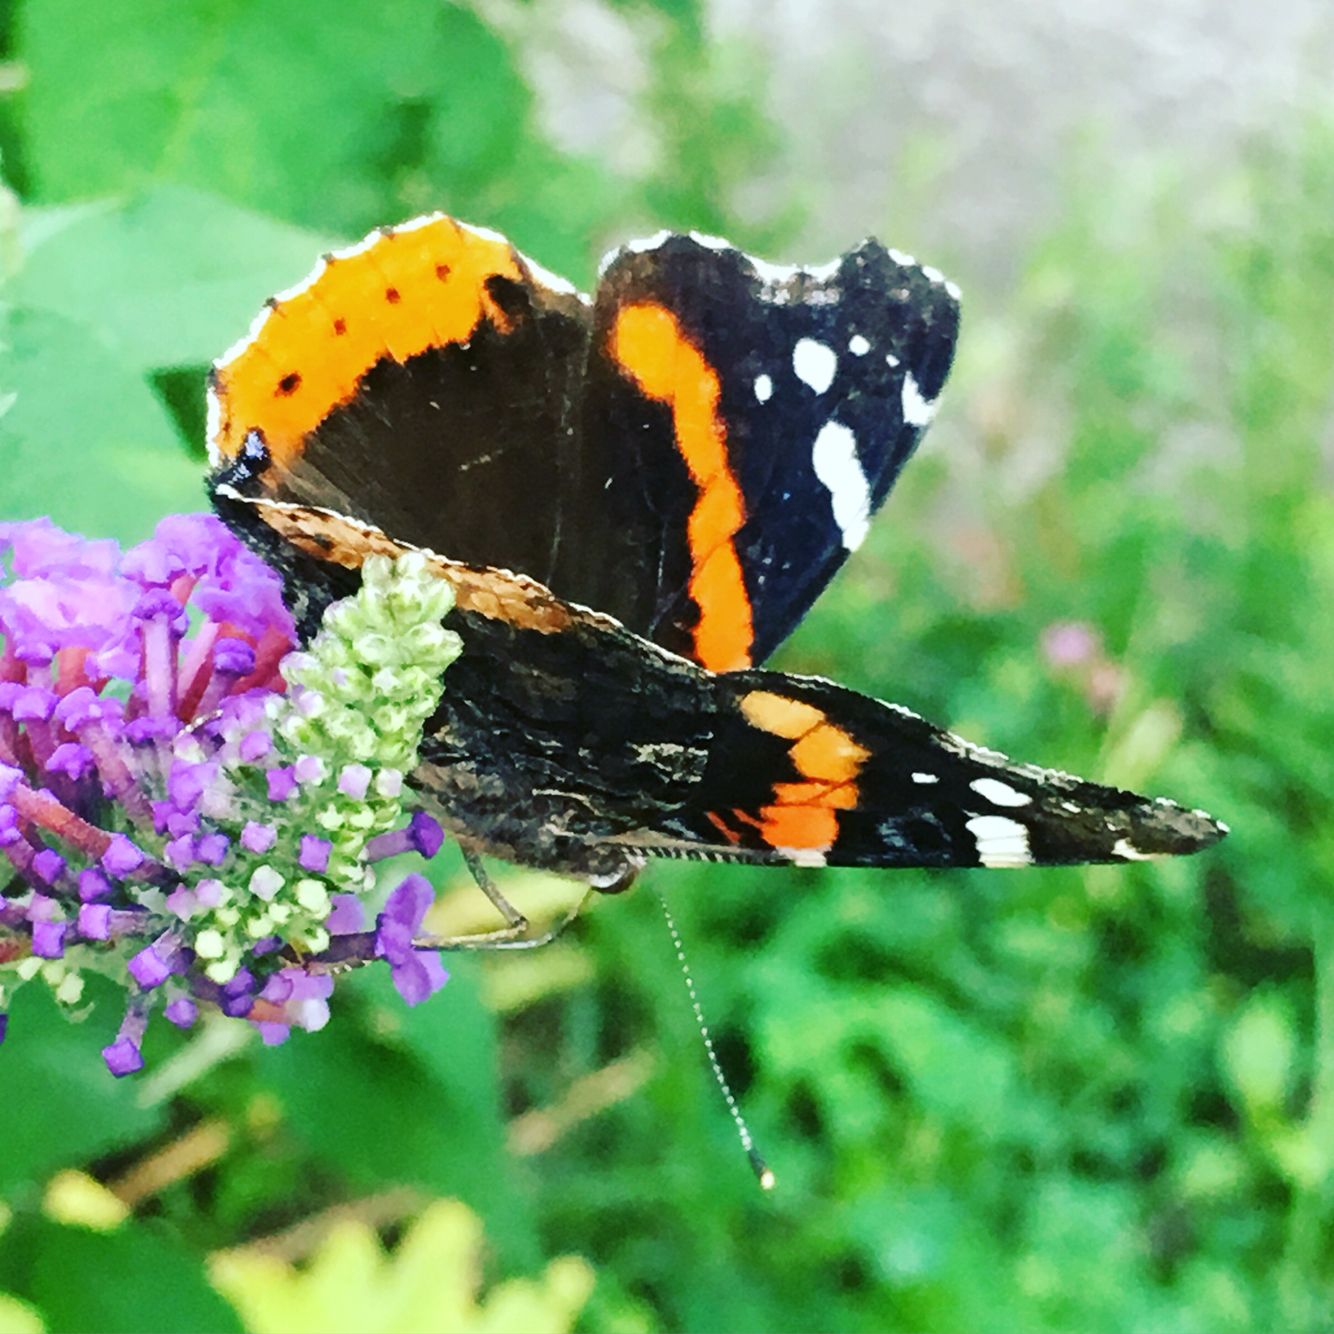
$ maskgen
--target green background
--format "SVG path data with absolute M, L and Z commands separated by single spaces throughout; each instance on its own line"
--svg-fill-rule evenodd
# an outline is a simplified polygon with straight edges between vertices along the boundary
M 635 95 L 652 150 L 615 165 L 559 144 L 517 54 L 535 11 L 396 0 L 121 0 L 0 0 L 0 519 L 48 514 L 86 533 L 136 539 L 163 513 L 202 505 L 202 369 L 244 330 L 263 297 L 298 280 L 328 244 L 435 207 L 502 231 L 546 266 L 589 286 L 606 246 L 665 225 L 721 231 L 757 252 L 817 262 L 869 231 L 946 269 L 966 291 L 962 352 L 937 425 L 867 544 L 777 660 L 901 702 L 1007 753 L 1204 805 L 1234 827 L 1222 848 L 1181 864 L 984 874 L 813 872 L 659 865 L 635 894 L 599 903 L 567 940 L 528 957 L 454 960 L 449 988 L 410 1013 L 374 978 L 348 980 L 328 1031 L 267 1051 L 233 1024 L 187 1039 L 154 1028 L 139 1079 L 113 1082 L 97 1055 L 118 1020 L 114 1002 L 72 1027 L 34 987 L 20 995 L 0 1064 L 5 1115 L 0 1147 L 0 1331 L 256 1329 L 911 1330 L 1317 1330 L 1334 1326 L 1334 820 L 1334 616 L 1334 511 L 1329 486 L 1334 367 L 1334 117 L 1303 112 L 1189 188 L 1170 153 L 1131 161 L 1094 135 L 1072 147 L 1056 217 L 1003 282 L 934 236 L 929 143 L 887 216 L 841 215 L 836 233 L 805 223 L 821 182 L 757 206 L 744 189 L 785 153 L 764 112 L 765 63 L 714 38 L 691 0 L 614 5 L 646 74 Z M 708 1072 L 653 888 L 678 914 L 717 1044 L 780 1187 L 758 1192 Z M 1044 632 L 1073 620 L 1092 628 L 1097 650 L 1065 669 L 1044 653 Z M 465 922 L 475 903 L 445 853 L 446 920 Z M 860 151 L 888 161 L 912 128 L 875 124 Z M 552 886 L 516 872 L 503 882 L 521 901 L 543 900 Z

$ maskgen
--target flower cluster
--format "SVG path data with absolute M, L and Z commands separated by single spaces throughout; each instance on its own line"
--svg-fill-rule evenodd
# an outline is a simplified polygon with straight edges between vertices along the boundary
M 368 560 L 358 594 L 331 606 L 307 650 L 297 653 L 279 579 L 212 517 L 183 515 L 163 520 L 153 538 L 122 554 L 113 542 L 84 540 L 45 521 L 0 525 L 0 1038 L 8 990 L 40 977 L 66 1007 L 80 1003 L 88 969 L 119 977 L 130 998 L 118 1033 L 102 1054 L 117 1076 L 142 1068 L 141 1040 L 154 1008 L 180 1027 L 194 1023 L 201 1002 L 258 1025 L 266 1041 L 282 1041 L 293 1026 L 316 1030 L 326 1022 L 335 969 L 382 958 L 404 998 L 415 1005 L 445 982 L 438 953 L 416 939 L 433 894 L 424 876 L 411 874 L 389 895 L 371 929 L 362 929 L 378 862 L 403 851 L 433 857 L 444 835 L 429 814 L 403 809 L 404 777 L 415 764 L 421 725 L 439 703 L 442 673 L 459 651 L 458 638 L 442 626 L 452 593 L 416 556 Z

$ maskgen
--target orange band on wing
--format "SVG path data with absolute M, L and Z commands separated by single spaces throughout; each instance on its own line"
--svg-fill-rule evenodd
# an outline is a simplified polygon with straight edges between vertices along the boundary
M 720 390 L 717 375 L 683 332 L 671 312 L 653 303 L 638 303 L 619 311 L 610 339 L 611 356 L 648 396 L 671 407 L 675 442 L 699 491 L 686 529 L 692 569 L 688 589 L 700 613 L 693 634 L 696 660 L 711 670 L 724 671 L 750 666 L 753 640 L 752 612 L 733 538 L 745 521 L 744 497 L 728 464 L 725 427 L 719 409 Z
M 219 410 L 214 445 L 225 459 L 238 455 L 250 430 L 259 430 L 279 472 L 289 467 L 302 450 L 305 439 L 335 407 L 352 397 L 361 378 L 382 358 L 403 361 L 430 348 L 468 340 L 484 315 L 505 330 L 507 322 L 486 291 L 486 279 L 499 274 L 519 281 L 522 275 L 509 243 L 468 230 L 443 215 L 377 234 L 353 253 L 327 256 L 310 280 L 286 297 L 274 300 L 247 342 L 217 367 L 212 384 Z
M 833 846 L 838 834 L 837 810 L 856 808 L 858 800 L 857 776 L 871 753 L 815 705 L 770 691 L 752 691 L 739 700 L 743 716 L 754 726 L 793 742 L 788 754 L 802 781 L 774 783 L 774 803 L 760 808 L 758 830 L 767 843 L 775 848 L 826 851 Z

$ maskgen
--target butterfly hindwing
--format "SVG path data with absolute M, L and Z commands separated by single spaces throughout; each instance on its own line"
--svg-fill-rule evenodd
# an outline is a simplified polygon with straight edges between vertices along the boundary
M 970 744 L 901 707 L 870 698 L 821 679 L 752 670 L 719 677 L 708 763 L 689 799 L 689 809 L 673 817 L 670 830 L 655 831 L 650 847 L 664 835 L 683 835 L 678 851 L 696 843 L 740 859 L 787 860 L 801 864 L 879 867 L 998 867 L 1129 861 L 1196 850 L 1222 836 L 1219 825 L 1202 812 L 1082 780 L 1057 771 L 1013 763 L 1003 755 Z

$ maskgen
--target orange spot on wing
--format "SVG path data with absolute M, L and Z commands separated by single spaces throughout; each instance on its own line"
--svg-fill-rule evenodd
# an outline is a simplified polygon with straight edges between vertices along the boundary
M 769 691 L 757 690 L 748 693 L 740 699 L 740 707 L 744 717 L 754 726 L 778 736 L 796 740 L 826 720 L 826 715 L 817 707 L 800 700 Z
M 697 488 L 697 498 L 686 528 L 693 572 L 687 587 L 700 615 L 694 633 L 696 659 L 706 667 L 720 672 L 750 666 L 753 640 L 752 611 L 733 537 L 745 521 L 744 497 L 728 464 L 725 427 L 719 411 L 720 390 L 717 375 L 684 333 L 670 311 L 655 303 L 639 303 L 620 310 L 610 337 L 610 354 L 647 395 L 671 407 L 675 441 Z
M 760 808 L 762 820 L 761 833 L 766 842 L 776 849 L 796 849 L 827 850 L 834 843 L 838 831 L 837 818 L 834 810 L 817 806 L 798 806 L 783 805 Z
M 352 397 L 361 378 L 381 359 L 406 360 L 430 348 L 468 340 L 484 316 L 506 331 L 510 325 L 486 292 L 485 281 L 494 274 L 523 279 L 509 244 L 476 234 L 443 217 L 410 228 L 384 232 L 356 254 L 327 257 L 311 282 L 286 299 L 275 301 L 255 336 L 230 360 L 218 366 L 215 382 L 221 421 L 215 445 L 225 458 L 237 456 L 249 431 L 259 429 L 279 472 L 289 468 L 300 454 L 306 438 L 335 407 Z M 281 389 L 296 374 L 295 387 Z
M 838 783 L 848 782 L 854 779 L 870 753 L 851 738 L 848 733 L 830 723 L 822 723 L 797 741 L 790 753 L 800 772 L 809 778 Z
M 720 832 L 730 844 L 737 845 L 740 841 L 740 834 L 731 828 L 717 813 L 710 811 L 705 811 L 706 817 Z
M 793 742 L 788 754 L 802 780 L 794 782 L 778 782 L 773 785 L 774 804 L 760 808 L 757 828 L 767 843 L 776 848 L 828 850 L 838 837 L 837 809 L 855 809 L 860 802 L 856 778 L 871 753 L 816 706 L 772 691 L 750 691 L 738 701 L 743 715 L 752 725 Z
M 858 804 L 858 791 L 855 783 L 828 785 L 811 782 L 777 783 L 772 786 L 776 805 L 814 805 L 835 809 L 854 809 Z

